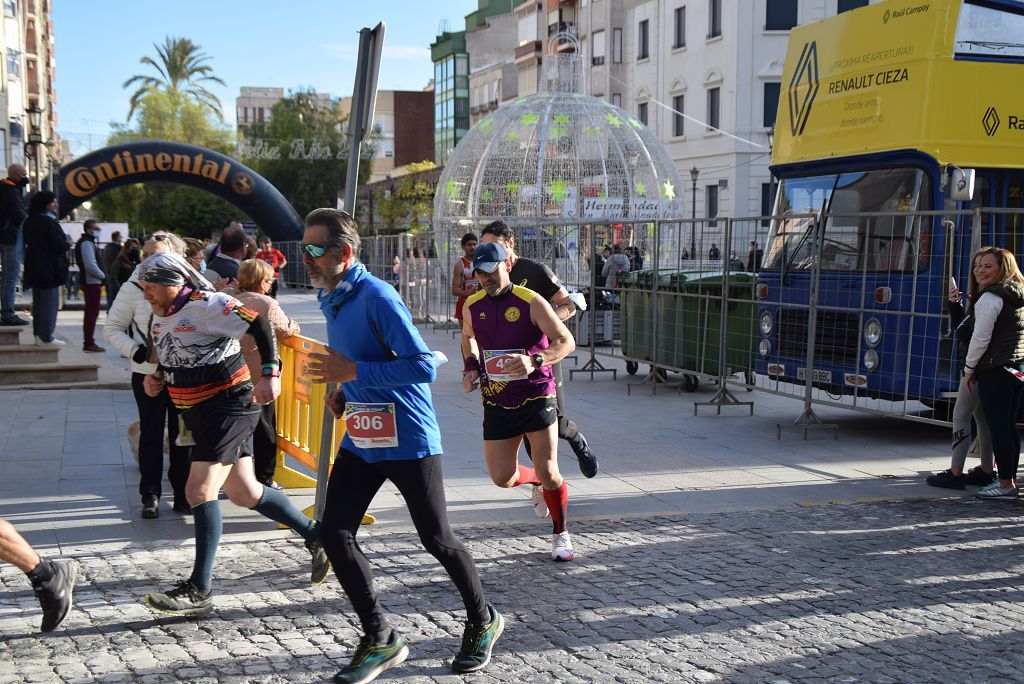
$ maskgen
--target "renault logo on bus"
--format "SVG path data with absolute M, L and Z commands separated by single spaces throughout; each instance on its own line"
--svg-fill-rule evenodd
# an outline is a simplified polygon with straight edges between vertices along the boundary
M 819 77 L 816 40 L 804 45 L 789 86 L 788 99 L 792 135 L 796 136 L 802 133 L 805 127 L 819 87 Z
M 994 107 L 989 106 L 982 119 L 982 123 L 986 134 L 990 137 L 996 133 L 1000 124 L 1000 119 Z

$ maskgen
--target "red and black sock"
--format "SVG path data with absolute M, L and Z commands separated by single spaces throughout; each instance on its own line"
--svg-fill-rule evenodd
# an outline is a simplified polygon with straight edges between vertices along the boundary
M 568 502 L 567 484 L 564 481 L 558 489 L 552 490 L 544 489 L 543 492 L 544 499 L 550 513 L 553 525 L 553 534 L 558 534 L 566 530 L 566 526 Z
M 513 485 L 517 487 L 524 484 L 529 484 L 539 486 L 542 484 L 536 475 L 534 468 L 518 464 L 518 471 L 517 478 Z

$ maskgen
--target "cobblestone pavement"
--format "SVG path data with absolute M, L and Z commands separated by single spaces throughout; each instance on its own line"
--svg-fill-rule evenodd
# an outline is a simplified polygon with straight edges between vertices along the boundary
M 579 557 L 571 564 L 548 561 L 547 524 L 481 524 L 457 530 L 475 555 L 490 599 L 506 617 L 506 631 L 487 670 L 466 681 L 579 682 L 912 682 L 1011 681 L 1024 667 L 1021 603 L 1024 506 L 952 498 L 790 508 L 780 511 L 581 521 L 572 527 Z M 307 585 L 308 555 L 296 538 L 224 545 L 217 563 L 216 613 L 203 621 L 158 617 L 141 604 L 143 594 L 189 572 L 191 545 L 134 547 L 83 557 L 75 610 L 62 631 L 44 637 L 36 633 L 39 609 L 24 577 L 8 565 L 0 573 L 0 682 L 84 681 L 301 682 L 326 680 L 345 662 L 358 636 L 347 603 L 333 579 L 318 588 Z M 406 664 L 381 679 L 407 682 L 460 681 L 446 667 L 461 635 L 461 605 L 453 586 L 411 533 L 365 529 L 362 544 L 377 571 L 377 585 L 393 625 L 405 635 L 412 654 Z

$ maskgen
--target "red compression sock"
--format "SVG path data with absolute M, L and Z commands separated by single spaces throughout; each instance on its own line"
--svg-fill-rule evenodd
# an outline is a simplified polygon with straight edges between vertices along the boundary
M 518 464 L 518 471 L 517 478 L 513 485 L 514 486 L 519 486 L 525 484 L 529 484 L 539 486 L 541 484 L 535 473 L 535 469 L 524 465 Z
M 568 502 L 567 484 L 564 481 L 558 489 L 552 490 L 544 489 L 543 494 L 545 502 L 549 510 L 553 524 L 553 534 L 558 534 L 565 531 L 566 525 Z

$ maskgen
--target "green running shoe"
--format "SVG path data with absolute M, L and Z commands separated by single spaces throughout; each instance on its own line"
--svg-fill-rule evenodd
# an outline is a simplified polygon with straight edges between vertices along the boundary
M 173 589 L 166 593 L 146 594 L 145 601 L 152 609 L 169 614 L 203 616 L 208 615 L 213 610 L 212 589 L 205 592 L 200 592 L 190 579 L 186 579 Z
M 320 540 L 316 539 L 314 540 L 305 542 L 305 546 L 310 553 L 312 558 L 311 581 L 314 584 L 319 584 L 323 582 L 329 573 L 331 566 L 330 562 Z
M 363 684 L 373 681 L 383 672 L 399 665 L 408 657 L 409 652 L 403 641 L 393 629 L 387 644 L 378 644 L 373 642 L 369 636 L 364 635 L 350 663 L 333 677 L 333 681 L 348 684 Z
M 489 663 L 493 646 L 503 632 L 504 626 L 503 617 L 492 606 L 488 605 L 488 610 L 491 620 L 487 625 L 477 626 L 467 623 L 464 633 L 460 652 L 454 657 L 451 668 L 455 673 L 469 673 L 481 670 Z

